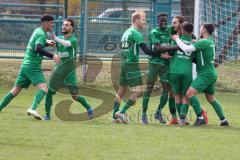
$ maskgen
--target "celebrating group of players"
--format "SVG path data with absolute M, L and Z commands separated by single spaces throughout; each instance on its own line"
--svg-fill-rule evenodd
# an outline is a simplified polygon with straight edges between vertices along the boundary
M 220 125 L 224 126 L 229 125 L 225 117 L 220 104 L 214 97 L 214 85 L 217 79 L 217 73 L 214 66 L 215 47 L 212 35 L 214 28 L 213 24 L 207 23 L 202 25 L 200 31 L 201 39 L 197 40 L 193 37 L 193 25 L 181 16 L 176 16 L 173 20 L 171 25 L 167 25 L 167 14 L 161 12 L 158 16 L 158 27 L 152 29 L 150 33 L 150 40 L 151 48 L 146 44 L 140 30 L 145 29 L 146 23 L 146 15 L 144 11 L 135 11 L 132 15 L 132 26 L 125 31 L 121 39 L 121 51 L 122 49 L 121 69 L 119 79 L 120 86 L 114 101 L 112 120 L 113 123 L 128 123 L 126 112 L 143 94 L 142 111 L 142 124 L 148 124 L 147 112 L 149 99 L 157 78 L 159 77 L 163 89 L 159 105 L 154 116 L 159 122 L 169 125 L 177 124 L 182 125 L 190 125 L 186 118 L 190 105 L 192 106 L 197 118 L 194 125 L 198 126 L 208 124 L 208 118 L 205 109 L 202 108 L 198 99 L 195 94 L 199 92 L 204 92 L 207 100 L 212 105 L 220 120 Z M 93 110 L 86 100 L 83 96 L 78 95 L 76 72 L 75 68 L 77 40 L 73 35 L 74 29 L 74 22 L 70 19 L 64 20 L 62 27 L 63 36 L 56 37 L 52 32 L 54 18 L 50 15 L 43 15 L 41 18 L 41 27 L 35 29 L 28 43 L 24 59 L 22 64 L 13 89 L 3 97 L 0 103 L 0 111 L 9 104 L 12 99 L 18 95 L 22 88 L 28 88 L 31 83 L 39 88 L 35 95 L 31 106 L 27 111 L 28 114 L 39 120 L 43 119 L 47 120 L 51 119 L 50 113 L 51 109 L 53 96 L 60 87 L 64 86 L 68 88 L 72 98 L 80 103 L 86 108 L 89 120 L 93 118 Z M 147 87 L 143 90 L 142 79 L 139 64 L 139 52 L 140 48 L 145 54 L 149 55 L 149 61 L 147 79 Z M 44 56 L 52 58 L 56 64 L 47 86 L 46 81 L 41 69 L 41 63 Z M 170 121 L 166 122 L 161 112 L 168 100 L 169 108 L 172 118 Z M 36 110 L 38 105 L 45 96 L 45 116 L 42 118 Z M 129 85 L 134 91 L 120 110 L 120 105 Z M 57 54 L 52 54 L 43 49 L 49 45 L 57 47 Z M 193 81 L 192 74 L 192 62 L 196 63 L 197 71 L 197 77 Z M 47 40 L 47 33 L 51 36 L 52 40 Z
M 26 49 L 25 56 L 18 75 L 14 86 L 12 90 L 3 97 L 0 103 L 0 111 L 9 104 L 11 100 L 19 94 L 22 88 L 28 88 L 31 83 L 39 88 L 39 89 L 35 95 L 31 107 L 27 110 L 27 114 L 33 116 L 35 119 L 40 120 L 44 119 L 49 121 L 51 118 L 50 113 L 52 104 L 52 100 L 53 96 L 59 88 L 63 86 L 69 89 L 69 91 L 73 99 L 82 104 L 86 108 L 89 120 L 93 118 L 93 110 L 86 100 L 85 97 L 78 95 L 77 79 L 76 75 L 75 64 L 76 57 L 77 39 L 73 36 L 74 28 L 74 24 L 73 20 L 69 19 L 64 20 L 62 27 L 63 36 L 56 37 L 54 33 L 52 33 L 54 22 L 53 16 L 45 14 L 41 18 L 41 27 L 35 29 L 30 39 Z M 47 84 L 41 68 L 41 63 L 44 55 L 45 56 L 53 59 L 56 64 L 52 74 L 49 81 L 47 86 Z M 45 96 L 45 111 L 46 113 L 44 117 L 41 117 L 36 110 L 38 105 Z M 47 46 L 55 46 L 56 44 L 57 50 L 57 54 L 51 54 L 43 49 Z M 53 40 L 47 40 L 47 32 L 51 36 Z
M 137 11 L 132 14 L 132 26 L 124 32 L 121 40 L 122 56 L 120 76 L 120 86 L 115 98 L 113 109 L 113 123 L 128 123 L 126 112 L 136 101 L 143 94 L 142 111 L 142 124 L 148 124 L 147 112 L 150 95 L 158 76 L 159 76 L 163 89 L 163 93 L 161 96 L 159 105 L 154 116 L 160 123 L 165 123 L 169 125 L 177 124 L 182 125 L 190 125 L 186 118 L 189 108 L 189 104 L 192 106 L 197 118 L 194 125 L 197 126 L 208 124 L 208 117 L 205 110 L 201 106 L 196 94 L 199 92 L 204 92 L 207 100 L 213 107 L 219 117 L 221 126 L 227 126 L 229 124 L 225 117 L 220 104 L 214 97 L 214 86 L 217 79 L 217 73 L 214 66 L 215 50 L 215 46 L 212 34 L 214 31 L 214 25 L 209 23 L 202 24 L 200 31 L 201 39 L 197 40 L 193 35 L 193 25 L 181 16 L 176 16 L 173 20 L 171 25 L 167 25 L 167 14 L 161 12 L 158 16 L 158 27 L 152 29 L 150 33 L 150 42 L 151 46 L 150 50 L 144 42 L 143 35 L 138 31 L 145 28 L 146 24 L 146 15 L 144 11 Z M 141 48 L 144 53 L 150 56 L 149 60 L 147 80 L 147 86 L 144 92 L 142 91 L 143 89 L 141 74 L 139 66 L 139 48 Z M 172 119 L 166 123 L 161 112 L 168 99 L 169 102 L 169 107 Z M 128 86 L 132 87 L 134 91 L 120 111 L 119 107 L 122 99 L 123 98 Z M 196 79 L 193 80 L 192 75 L 192 62 L 196 63 L 197 75 Z M 163 70 L 167 71 L 163 74 Z

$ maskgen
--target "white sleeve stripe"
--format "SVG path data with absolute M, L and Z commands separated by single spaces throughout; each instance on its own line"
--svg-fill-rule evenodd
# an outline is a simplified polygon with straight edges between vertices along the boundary
M 175 40 L 178 46 L 185 52 L 192 52 L 196 51 L 196 48 L 192 45 L 187 45 L 178 38 Z
M 55 37 L 54 40 L 59 43 L 65 46 L 70 47 L 71 46 L 71 42 L 66 40 L 60 39 L 62 38 Z

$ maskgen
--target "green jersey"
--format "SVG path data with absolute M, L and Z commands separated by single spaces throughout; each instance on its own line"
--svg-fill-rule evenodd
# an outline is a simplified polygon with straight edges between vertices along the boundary
M 66 39 L 64 39 L 64 36 L 59 36 L 58 38 L 66 40 L 70 42 L 71 44 L 71 46 L 65 46 L 60 43 L 57 43 L 57 53 L 61 58 L 61 63 L 57 64 L 56 65 L 57 71 L 55 71 L 59 73 L 63 76 L 70 74 L 74 74 L 76 66 L 75 59 L 76 61 L 77 39 L 73 36 L 71 36 Z
M 215 53 L 215 46 L 214 41 L 212 37 L 210 37 L 206 39 L 202 39 L 193 44 L 193 45 L 196 49 L 198 52 L 196 54 L 196 58 L 197 62 L 196 63 L 197 71 L 198 73 L 205 72 L 216 72 L 214 65 Z
M 61 58 L 61 63 L 57 64 L 56 65 L 54 70 L 50 78 L 49 83 L 49 87 L 52 91 L 56 91 L 65 84 L 75 86 L 77 86 L 76 69 L 75 71 L 76 67 L 75 61 L 76 57 L 77 39 L 73 36 L 70 37 L 66 39 L 64 39 L 64 36 L 58 36 L 58 38 L 70 41 L 71 45 L 72 46 L 65 46 L 60 43 L 57 43 L 57 53 Z
M 43 29 L 44 28 L 40 27 L 36 29 L 35 29 L 28 43 L 23 62 L 22 66 L 27 66 L 27 67 L 40 69 L 41 67 L 41 63 L 43 58 L 44 57 L 35 51 L 36 49 L 37 44 L 41 44 L 44 48 L 46 44 L 46 38 L 47 34 L 46 33 Z
M 171 37 L 171 36 L 167 28 L 163 29 L 161 29 L 158 27 L 154 28 L 153 28 L 150 33 L 150 44 L 153 51 L 154 49 L 154 45 L 157 43 L 161 44 L 163 46 L 168 46 L 170 45 Z M 160 57 L 156 57 L 152 56 L 149 58 L 149 62 L 152 63 L 159 64 L 163 64 L 168 66 L 168 60 L 164 59 Z
M 72 59 L 75 59 L 76 57 L 77 40 L 74 36 L 72 36 L 66 39 L 64 39 L 64 36 L 58 36 L 58 38 L 63 39 L 69 41 L 70 41 L 71 45 L 70 47 L 62 45 L 63 44 L 57 43 L 57 53 L 61 58 L 62 62 Z
M 170 73 L 175 73 L 182 74 L 190 76 L 192 76 L 192 54 L 191 52 L 187 53 L 183 52 L 179 50 L 178 50 L 174 52 L 173 56 L 170 60 Z M 192 37 L 186 36 L 181 36 L 180 38 L 185 44 L 190 45 L 191 43 Z M 177 45 L 175 41 L 171 41 L 173 42 L 171 43 L 173 46 Z
M 133 63 L 138 63 L 139 61 L 139 47 L 141 43 L 144 43 L 144 39 L 142 35 L 136 28 L 132 27 L 131 27 L 125 31 L 121 39 L 121 47 L 122 57 L 121 62 L 122 60 L 122 65 L 125 65 Z

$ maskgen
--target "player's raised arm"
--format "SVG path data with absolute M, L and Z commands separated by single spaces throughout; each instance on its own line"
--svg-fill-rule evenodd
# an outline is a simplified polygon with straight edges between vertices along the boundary
M 51 32 L 47 33 L 52 37 L 52 39 L 58 43 L 59 43 L 66 47 L 70 47 L 72 45 L 70 41 L 69 40 L 65 40 L 57 37 L 55 34 L 56 33 Z
M 74 31 L 74 24 L 73 20 L 69 19 L 66 19 L 62 26 L 62 32 L 65 36 L 66 34 L 66 37 L 69 37 L 70 33 L 72 34 Z M 54 38 L 52 39 L 66 47 L 68 47 L 72 46 L 72 45 L 71 41 L 64 39 L 56 37 L 54 33 L 52 33 L 54 32 L 50 33 L 52 38 Z M 68 22 L 70 23 L 65 23 Z
M 176 41 L 177 44 L 180 48 L 182 50 L 186 53 L 187 52 L 192 52 L 196 51 L 196 48 L 192 45 L 188 45 L 183 42 L 178 36 L 179 35 L 174 35 L 173 34 L 172 39 Z
M 66 40 L 56 37 L 55 36 L 54 40 L 59 43 L 63 45 L 63 46 L 70 47 L 72 45 L 70 41 Z

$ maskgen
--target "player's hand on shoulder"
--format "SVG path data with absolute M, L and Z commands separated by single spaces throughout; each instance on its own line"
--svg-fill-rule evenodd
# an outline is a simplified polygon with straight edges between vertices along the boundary
M 167 52 L 163 53 L 165 54 L 161 54 L 161 58 L 165 59 L 169 59 L 173 57 L 167 53 L 169 52 Z
M 197 39 L 191 39 L 193 40 L 190 42 L 195 43 L 197 42 Z
M 180 37 L 178 36 L 180 35 L 174 34 L 176 35 L 172 35 L 172 39 L 175 40 Z
M 61 62 L 61 59 L 59 55 L 54 54 L 53 58 L 54 62 L 58 64 L 59 63 Z
M 53 40 L 46 40 L 47 45 L 50 46 L 55 47 L 56 46 L 56 42 Z

